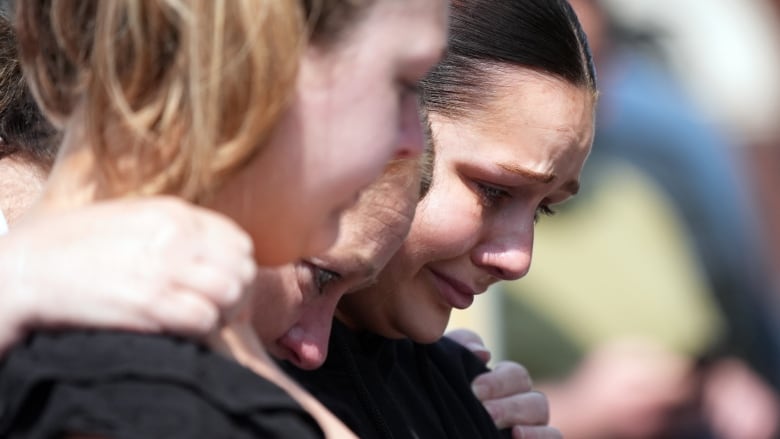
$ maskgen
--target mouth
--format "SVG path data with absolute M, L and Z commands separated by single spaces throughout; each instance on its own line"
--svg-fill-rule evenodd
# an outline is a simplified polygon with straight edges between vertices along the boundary
M 440 294 L 451 307 L 459 309 L 465 309 L 473 304 L 474 297 L 477 292 L 472 289 L 467 285 L 453 278 L 429 268 L 436 286 Z

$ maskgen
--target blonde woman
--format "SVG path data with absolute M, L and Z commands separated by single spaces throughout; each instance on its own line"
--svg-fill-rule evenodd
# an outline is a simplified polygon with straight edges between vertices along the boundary
M 321 252 L 336 239 L 340 213 L 353 203 L 358 191 L 379 175 L 390 158 L 416 156 L 422 144 L 414 85 L 439 58 L 445 41 L 447 11 L 445 2 L 404 0 L 292 2 L 262 1 L 118 1 L 20 1 L 16 18 L 22 61 L 39 105 L 64 135 L 59 155 L 40 200 L 29 215 L 30 221 L 57 215 L 100 200 L 158 194 L 175 195 L 223 213 L 247 231 L 254 246 L 255 263 L 278 264 Z M 267 378 L 262 378 L 204 346 L 167 337 L 101 332 L 36 333 L 10 353 L 0 369 L 0 395 L 6 406 L 0 424 L 3 437 L 298 437 L 351 437 L 351 433 L 274 369 L 248 326 L 249 311 L 242 308 L 210 345 Z M 296 404 L 279 386 L 296 396 Z

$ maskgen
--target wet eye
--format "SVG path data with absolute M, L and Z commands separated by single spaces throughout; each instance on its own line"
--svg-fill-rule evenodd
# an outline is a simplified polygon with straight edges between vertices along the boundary
M 534 223 L 538 223 L 538 220 L 539 222 L 541 216 L 552 216 L 556 213 L 550 206 L 546 205 L 540 205 L 536 210 L 535 214 L 534 215 Z
M 313 272 L 313 276 L 315 285 L 319 293 L 322 294 L 327 286 L 330 283 L 341 278 L 341 275 L 335 272 L 314 265 L 312 266 Z
M 499 202 L 504 199 L 510 198 L 511 194 L 507 191 L 503 189 L 490 185 L 481 182 L 477 182 L 476 185 L 482 204 L 487 207 L 493 207 Z

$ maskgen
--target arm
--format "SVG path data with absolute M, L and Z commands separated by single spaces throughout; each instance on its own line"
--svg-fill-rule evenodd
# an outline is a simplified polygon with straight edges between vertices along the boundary
M 531 378 L 526 369 L 518 363 L 506 361 L 499 363 L 490 371 L 476 377 L 471 384 L 477 398 L 481 401 L 499 429 L 512 428 L 512 438 L 527 439 L 560 439 L 563 435 L 556 429 L 549 426 L 549 404 L 544 394 L 533 390 Z M 470 350 L 485 363 L 490 360 L 490 352 L 476 333 L 468 330 L 456 330 L 445 335 Z
M 81 327 L 108 328 L 150 332 L 168 331 L 181 334 L 202 335 L 213 329 L 222 313 L 227 312 L 241 302 L 255 274 L 251 241 L 236 225 L 219 215 L 172 198 L 152 198 L 101 203 L 72 211 L 44 215 L 22 221 L 7 235 L 0 238 L 0 352 L 4 351 L 24 334 L 28 327 Z

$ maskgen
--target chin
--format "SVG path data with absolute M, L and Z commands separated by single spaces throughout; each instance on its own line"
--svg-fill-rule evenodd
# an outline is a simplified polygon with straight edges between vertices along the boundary
M 443 335 L 446 329 L 446 323 L 443 325 L 435 325 L 431 324 L 424 327 L 414 327 L 411 331 L 407 331 L 407 337 L 411 339 L 412 341 L 423 344 L 429 344 L 437 342 Z

